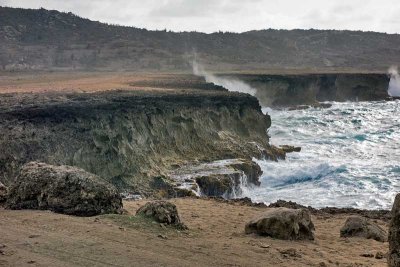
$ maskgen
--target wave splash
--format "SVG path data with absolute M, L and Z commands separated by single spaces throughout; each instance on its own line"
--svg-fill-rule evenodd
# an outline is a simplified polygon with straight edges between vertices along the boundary
M 261 186 L 244 192 L 244 196 L 250 197 L 252 201 L 270 203 L 280 199 L 296 201 L 301 204 L 317 207 L 333 206 L 340 207 L 350 207 L 368 209 L 389 209 L 396 193 L 400 191 L 400 123 L 400 101 L 386 102 L 333 103 L 332 107 L 327 109 L 314 108 L 306 110 L 284 111 L 275 111 L 267 108 L 263 110 L 271 115 L 273 124 L 270 130 L 271 140 L 273 145 L 289 144 L 303 147 L 300 153 L 289 154 L 287 160 L 278 162 L 262 161 L 257 161 L 264 173 L 261 178 Z

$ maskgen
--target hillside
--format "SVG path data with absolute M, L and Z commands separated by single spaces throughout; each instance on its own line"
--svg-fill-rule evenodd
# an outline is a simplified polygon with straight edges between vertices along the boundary
M 324 30 L 273 30 L 253 31 L 242 33 L 225 33 L 221 32 L 209 34 L 194 32 L 185 32 L 151 31 L 130 27 L 110 25 L 81 18 L 71 13 L 64 13 L 42 9 L 37 10 L 0 7 L 0 69 L 6 70 L 25 69 L 90 69 L 113 70 L 189 70 L 194 56 L 208 67 L 217 70 L 254 70 L 277 69 L 324 69 L 328 70 L 343 69 L 357 69 L 375 71 L 385 71 L 389 66 L 400 62 L 400 35 L 369 32 L 363 32 Z

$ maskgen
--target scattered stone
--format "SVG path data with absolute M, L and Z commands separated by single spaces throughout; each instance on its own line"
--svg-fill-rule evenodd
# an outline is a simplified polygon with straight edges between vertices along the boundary
M 4 203 L 6 201 L 7 195 L 7 187 L 5 185 L 0 182 L 0 203 Z
M 372 253 L 363 253 L 359 256 L 370 258 L 373 258 L 374 256 L 374 254 Z
M 40 237 L 40 235 L 34 234 L 33 235 L 29 235 L 28 238 L 32 238 L 30 239 Z
M 368 239 L 373 239 L 377 241 L 383 242 L 387 241 L 387 235 L 385 231 L 380 226 L 368 219 L 363 217 L 357 216 L 348 217 L 344 225 L 340 230 L 340 237 L 360 237 Z
M 26 263 L 28 264 L 35 264 L 36 262 L 37 261 L 31 260 Z
M 158 236 L 156 237 L 158 237 L 165 240 L 169 238 L 168 237 L 164 235 L 160 234 L 158 234 Z
M 400 266 L 400 194 L 397 194 L 391 211 L 392 215 L 389 228 L 389 244 L 388 265 L 391 267 Z
M 324 262 L 320 262 L 318 266 L 321 267 L 327 267 L 327 264 Z
M 288 240 L 314 240 L 314 235 L 313 231 L 315 230 L 314 225 L 311 220 L 311 216 L 309 211 L 304 209 L 298 209 L 276 208 L 278 209 L 273 209 L 266 212 L 257 218 L 249 222 L 245 227 L 245 234 L 255 233 L 264 236 L 269 236 L 273 238 Z
M 2 244 L 0 244 L 0 255 L 5 255 L 5 251 L 6 245 Z
M 268 244 L 261 243 L 260 242 L 259 247 L 264 248 L 270 248 L 270 245 Z
M 375 254 L 375 258 L 377 259 L 381 259 L 386 258 L 386 255 L 382 252 L 378 252 Z
M 81 216 L 92 216 L 100 214 L 115 213 L 120 213 L 122 208 L 122 200 L 115 187 L 97 176 L 75 167 L 67 166 L 55 166 L 37 162 L 31 162 L 23 166 L 14 184 L 10 187 L 6 207 L 10 209 L 32 209 L 49 210 L 60 213 Z
M 296 249 L 292 248 L 288 248 L 290 249 L 280 250 L 279 251 L 283 257 L 284 255 L 285 259 L 286 257 L 290 257 L 301 258 L 302 256 L 302 255 L 298 253 Z
M 182 223 L 178 214 L 177 207 L 172 203 L 165 201 L 156 201 L 154 202 L 149 202 L 144 205 L 137 210 L 136 215 L 140 215 L 151 218 L 156 222 L 174 226 L 181 229 L 187 229 L 187 227 Z

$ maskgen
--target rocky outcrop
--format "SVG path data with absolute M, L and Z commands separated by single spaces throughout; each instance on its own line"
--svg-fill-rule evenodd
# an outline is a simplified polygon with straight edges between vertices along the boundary
M 246 224 L 245 229 L 245 233 L 248 234 L 255 233 L 264 236 L 269 236 L 273 238 L 288 240 L 314 240 L 314 235 L 313 231 L 315 230 L 314 225 L 311 220 L 311 215 L 309 211 L 304 209 L 275 208 L 277 209 L 272 209 Z
M 400 266 L 400 194 L 397 194 L 391 211 L 392 215 L 389 228 L 389 246 L 388 261 L 388 265 L 391 267 L 396 267 Z
M 165 176 L 178 165 L 182 166 L 191 162 L 210 162 L 216 160 L 231 158 L 242 158 L 250 160 L 252 157 L 276 159 L 285 155 L 283 151 L 269 145 L 267 131 L 271 124 L 270 117 L 263 114 L 257 99 L 248 95 L 223 91 L 203 90 L 174 91 L 170 90 L 160 91 L 155 90 L 149 93 L 145 91 L 117 91 L 87 94 L 72 93 L 24 94 L 4 94 L 0 95 L 0 159 L 0 180 L 7 185 L 12 183 L 22 165 L 34 160 L 56 165 L 66 165 L 75 166 L 100 176 L 124 191 L 145 195 L 152 195 L 155 191 L 150 187 L 154 177 Z
M 377 241 L 383 242 L 387 241 L 387 234 L 384 229 L 383 229 L 378 225 L 370 220 L 366 218 L 358 216 L 350 216 L 346 221 L 344 225 L 340 231 L 340 237 L 360 237 L 368 239 L 373 239 Z
M 183 229 L 187 229 L 187 227 L 182 223 L 178 213 L 177 206 L 172 203 L 164 201 L 157 201 L 153 202 L 149 202 L 144 205 L 137 210 L 136 215 L 144 216 L 152 219 L 157 222 L 165 224 L 170 225 Z
M 6 201 L 7 197 L 7 187 L 5 187 L 0 181 L 0 203 L 4 203 Z
M 67 166 L 55 166 L 36 162 L 32 162 L 23 166 L 18 176 L 10 188 L 6 204 L 6 207 L 10 209 L 32 209 L 49 210 L 60 213 L 81 216 L 90 216 L 109 213 L 120 213 L 122 208 L 122 201 L 120 196 L 115 187 L 97 176 L 75 167 Z
M 260 167 L 254 161 L 243 159 L 228 159 L 207 163 L 195 164 L 195 163 L 186 165 L 176 169 L 170 173 L 171 183 L 174 188 L 187 188 L 201 195 L 222 197 L 227 198 L 234 198 L 238 196 L 242 193 L 242 187 L 247 186 L 256 186 L 260 185 L 259 177 L 261 176 L 262 172 Z
M 229 191 L 231 191 L 234 185 L 234 179 L 237 180 L 241 178 L 237 177 L 241 174 L 234 175 L 236 174 L 228 175 L 230 174 L 221 174 L 219 175 L 212 175 L 206 176 L 196 177 L 196 182 L 200 189 L 200 190 L 204 195 L 209 196 L 223 196 L 229 194 Z
M 260 75 L 256 74 L 226 75 L 225 76 L 232 77 L 244 81 L 257 90 L 255 97 L 259 99 L 262 106 L 275 107 L 297 107 L 300 105 L 320 106 L 317 102 L 330 101 L 362 101 L 385 100 L 388 96 L 387 92 L 390 79 L 386 74 L 353 74 L 351 73 L 347 74 L 336 73 L 332 74 L 303 74 L 293 75 L 289 74 L 285 75 Z

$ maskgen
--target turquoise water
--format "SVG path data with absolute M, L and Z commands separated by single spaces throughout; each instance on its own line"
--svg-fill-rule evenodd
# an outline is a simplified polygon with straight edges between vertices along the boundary
M 333 103 L 332 107 L 327 109 L 312 108 L 307 110 L 285 111 L 279 111 L 266 108 L 262 110 L 270 115 L 273 123 L 269 133 L 271 137 L 271 143 L 275 145 L 288 144 L 302 147 L 302 152 L 289 154 L 286 160 L 277 162 L 265 161 L 257 161 L 263 170 L 260 187 L 246 190 L 245 195 L 251 197 L 253 201 L 270 203 L 279 199 L 290 200 L 306 205 L 317 207 L 331 206 L 342 207 L 352 207 L 370 209 L 390 208 L 396 193 L 400 191 L 400 101 L 391 102 L 371 102 Z

